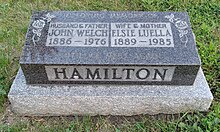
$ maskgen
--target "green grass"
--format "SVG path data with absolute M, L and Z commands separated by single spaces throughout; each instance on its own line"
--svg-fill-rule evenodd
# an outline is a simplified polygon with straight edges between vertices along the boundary
M 64 0 L 0 0 L 0 109 L 2 120 L 0 124 L 0 130 L 5 131 L 91 131 L 135 131 L 220 131 L 220 0 L 146 0 L 82 0 L 78 1 Z M 92 117 L 87 116 L 81 117 L 46 117 L 42 118 L 38 117 L 20 117 L 15 115 L 11 115 L 7 110 L 7 94 L 14 78 L 19 67 L 19 58 L 24 41 L 31 14 L 35 10 L 112 10 L 119 11 L 124 10 L 147 11 L 187 11 L 189 14 L 193 31 L 195 33 L 197 45 L 202 62 L 202 67 L 212 92 L 214 96 L 214 100 L 208 113 L 194 112 L 196 113 L 185 113 L 177 115 L 168 115 L 158 119 L 146 115 L 142 115 L 131 117 L 104 116 Z

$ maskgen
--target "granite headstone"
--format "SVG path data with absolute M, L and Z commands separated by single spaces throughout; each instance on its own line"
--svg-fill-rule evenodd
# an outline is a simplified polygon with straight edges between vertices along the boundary
M 124 115 L 128 116 L 142 114 L 160 114 L 158 113 L 171 114 L 192 111 L 206 111 L 210 107 L 213 97 L 201 68 L 201 64 L 196 47 L 195 39 L 190 26 L 189 18 L 187 13 L 173 12 L 133 12 L 91 11 L 87 12 L 79 11 L 67 11 L 49 12 L 34 12 L 26 37 L 26 41 L 20 61 L 21 68 L 18 73 L 13 83 L 8 96 L 13 111 L 18 114 L 28 116 L 52 116 L 73 115 L 77 114 L 82 115 Z
M 79 11 L 58 11 L 56 12 L 35 12 L 32 17 L 30 25 L 26 36 L 26 40 L 22 55 L 20 60 L 20 64 L 28 84 L 68 84 L 72 83 L 87 84 L 137 84 L 160 85 L 193 85 L 195 79 L 201 64 L 196 47 L 194 38 L 187 13 L 173 12 L 124 12 L 102 11 L 91 11 L 87 12 Z

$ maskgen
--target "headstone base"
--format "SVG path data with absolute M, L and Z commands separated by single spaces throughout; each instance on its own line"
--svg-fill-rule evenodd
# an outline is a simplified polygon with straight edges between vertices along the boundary
M 14 81 L 10 91 L 8 97 L 11 103 L 12 109 L 15 113 L 22 115 L 29 116 L 49 116 L 72 115 L 78 114 L 79 115 L 124 115 L 128 116 L 142 114 L 148 114 L 152 115 L 162 113 L 167 114 L 171 114 L 184 112 L 189 111 L 206 111 L 210 106 L 213 97 L 211 93 L 208 85 L 206 81 L 203 73 L 201 69 L 200 69 L 194 84 L 193 86 L 160 86 L 134 85 L 87 85 L 83 84 L 71 85 L 27 85 L 22 70 L 20 69 L 16 78 Z

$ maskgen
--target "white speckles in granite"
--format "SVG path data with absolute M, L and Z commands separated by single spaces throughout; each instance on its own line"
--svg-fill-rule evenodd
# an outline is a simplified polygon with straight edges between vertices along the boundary
M 83 84 L 71 85 L 27 85 L 23 74 L 21 69 L 18 74 L 12 86 L 8 96 L 11 103 L 12 109 L 15 112 L 21 115 L 32 116 L 45 116 L 72 115 L 76 114 L 83 115 L 126 115 L 126 116 L 142 114 L 152 114 L 150 115 L 161 113 L 169 114 L 190 111 L 206 111 L 210 106 L 213 97 L 203 74 L 202 70 L 200 69 L 197 77 L 193 86 L 169 86 L 135 85 L 87 85 Z

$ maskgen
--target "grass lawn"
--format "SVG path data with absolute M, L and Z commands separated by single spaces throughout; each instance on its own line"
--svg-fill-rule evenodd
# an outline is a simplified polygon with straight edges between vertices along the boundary
M 220 0 L 74 0 L 0 0 L 0 114 L 1 118 L 0 127 L 0 131 L 81 131 L 134 131 L 220 131 Z M 7 99 L 7 94 L 14 78 L 19 67 L 19 58 L 25 37 L 31 15 L 33 10 L 110 10 L 119 11 L 123 10 L 142 11 L 188 11 L 191 21 L 191 25 L 196 36 L 196 42 L 202 62 L 202 67 L 212 92 L 214 96 L 214 100 L 209 111 L 205 113 L 198 112 L 190 113 L 184 113 L 176 115 L 160 115 L 152 117 L 147 115 L 142 115 L 130 117 L 116 116 L 103 116 L 91 117 L 87 116 L 81 117 L 76 116 L 68 117 L 20 117 L 12 113 L 8 107 L 9 103 Z

